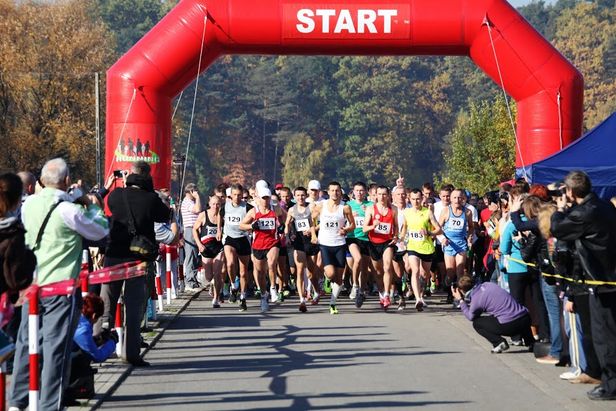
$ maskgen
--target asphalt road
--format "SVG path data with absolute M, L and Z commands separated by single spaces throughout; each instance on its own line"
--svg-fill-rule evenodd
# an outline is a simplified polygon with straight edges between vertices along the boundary
M 166 410 L 337 410 L 368 409 L 406 410 L 417 407 L 428 407 L 435 410 L 613 410 L 614 403 L 594 403 L 586 399 L 585 392 L 593 387 L 575 385 L 559 380 L 557 375 L 565 369 L 535 363 L 533 355 L 515 347 L 501 355 L 490 354 L 488 343 L 474 333 L 470 323 L 459 313 L 445 305 L 433 304 L 421 314 L 413 310 L 382 312 L 375 301 L 369 301 L 360 311 L 344 298 L 337 316 L 329 315 L 326 304 L 309 307 L 309 313 L 297 313 L 296 300 L 289 300 L 264 315 L 259 312 L 256 301 L 249 301 L 249 312 L 239 313 L 236 305 L 226 304 L 214 311 L 205 291 L 180 316 L 146 357 L 152 367 L 135 369 L 110 398 L 101 405 L 103 409 L 124 410 L 147 409 Z

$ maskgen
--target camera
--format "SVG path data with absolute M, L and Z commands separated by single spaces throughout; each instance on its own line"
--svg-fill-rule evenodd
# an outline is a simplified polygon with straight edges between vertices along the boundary
M 114 177 L 119 178 L 125 177 L 124 176 L 128 173 L 124 170 L 114 170 L 113 173 Z

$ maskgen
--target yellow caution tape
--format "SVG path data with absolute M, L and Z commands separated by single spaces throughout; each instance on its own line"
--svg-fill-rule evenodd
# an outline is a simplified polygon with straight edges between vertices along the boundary
M 557 274 L 550 274 L 542 272 L 541 273 L 542 276 L 560 279 L 570 282 L 581 284 L 592 285 L 605 285 L 616 286 L 616 282 L 601 281 L 595 280 L 576 280 Z M 522 260 L 506 255 L 505 258 L 511 261 L 525 265 L 531 267 L 537 267 L 537 265 L 533 263 L 528 263 Z

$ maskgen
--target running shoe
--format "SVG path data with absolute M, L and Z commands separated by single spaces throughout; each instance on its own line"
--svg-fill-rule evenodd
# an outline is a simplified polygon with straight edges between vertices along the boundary
M 421 301 L 423 305 L 424 310 L 425 309 L 428 308 L 428 305 L 422 297 Z
M 329 311 L 331 315 L 335 315 L 339 314 L 338 310 L 336 306 L 337 305 L 330 305 Z
M 260 299 L 261 297 L 261 290 L 258 288 L 256 288 L 254 292 L 254 296 L 256 299 Z
M 404 310 L 406 306 L 406 302 L 404 298 L 400 298 L 397 309 L 398 311 L 402 311 Z
M 261 312 L 264 313 L 268 311 L 269 309 L 269 297 L 270 297 L 268 293 L 265 293 L 261 299 Z
M 506 341 L 502 341 L 500 344 L 495 347 L 492 348 L 491 352 L 495 354 L 498 354 L 506 351 L 510 348 L 507 342 Z
M 240 299 L 239 307 L 239 311 L 242 312 L 243 312 L 247 311 L 247 307 L 246 300 L 244 299 Z
M 232 288 L 230 294 L 229 298 L 229 302 L 234 303 L 237 301 L 237 297 L 238 291 L 236 288 Z
M 287 288 L 285 288 L 281 294 L 282 294 L 284 298 L 289 297 L 291 295 L 291 291 Z
M 273 303 L 278 301 L 278 293 L 276 289 L 274 288 L 270 288 L 270 296 L 271 300 L 269 300 Z
M 299 311 L 303 313 L 307 312 L 306 302 L 305 304 L 305 302 L 301 302 L 299 306 Z
M 349 295 L 349 299 L 354 300 L 355 300 L 357 295 L 358 289 L 358 287 L 357 286 L 353 286 Z
M 357 308 L 361 308 L 365 300 L 365 296 L 364 292 L 360 290 L 360 291 L 357 292 L 357 295 L 355 300 L 355 304 Z
M 430 287 L 429 289 L 431 293 L 435 293 L 436 291 L 436 283 L 433 278 L 432 280 L 431 278 L 430 283 Z
M 383 301 L 382 305 L 384 310 L 387 310 L 391 304 L 391 301 L 389 296 L 387 295 L 381 300 Z
M 313 297 L 311 303 L 313 305 L 318 305 L 319 301 L 320 301 L 321 295 L 320 293 L 316 293 L 312 295 L 314 296 Z
M 283 292 L 279 292 L 277 296 L 276 303 L 280 303 L 284 302 L 285 296 L 284 298 L 284 294 Z
M 424 305 L 422 300 L 417 300 L 415 304 L 415 307 L 418 312 L 422 312 L 424 309 Z
M 322 288 L 325 293 L 331 293 L 332 291 L 331 285 L 331 281 L 328 279 L 326 279 L 324 283 Z
M 220 303 L 217 299 L 213 299 L 212 302 L 212 308 L 220 308 Z

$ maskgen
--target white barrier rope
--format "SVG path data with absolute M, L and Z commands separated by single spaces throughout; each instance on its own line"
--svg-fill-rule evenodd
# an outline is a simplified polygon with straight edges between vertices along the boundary
M 492 35 L 491 23 L 486 16 L 484 22 L 487 26 L 492 49 L 500 81 L 501 88 L 503 92 L 509 118 L 516 144 L 517 150 L 520 156 L 520 160 L 522 165 L 522 170 L 524 178 L 528 181 L 528 178 L 522 153 L 520 145 L 518 140 L 516 131 L 515 124 L 510 106 L 509 100 L 504 86 L 504 82 L 501 71 L 499 62 L 497 56 L 495 47 Z
M 181 198 L 181 191 L 183 190 L 187 165 L 188 161 L 188 155 L 190 147 L 190 144 L 192 133 L 196 103 L 197 96 L 202 62 L 203 52 L 205 43 L 205 39 L 207 24 L 207 11 L 204 17 L 204 22 L 200 53 L 196 79 L 191 116 L 187 141 L 185 156 L 180 187 L 179 188 Z
M 105 179 L 108 178 L 115 162 L 115 157 L 116 157 L 115 153 L 117 150 L 122 140 L 127 122 L 134 102 L 136 98 L 137 88 L 134 88 L 133 93 L 123 124 L 119 138 L 118 138 L 116 146 L 112 153 L 112 160 L 109 169 L 105 175 Z

